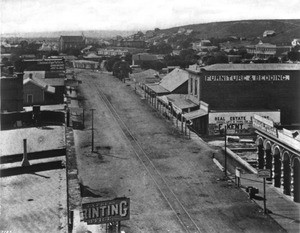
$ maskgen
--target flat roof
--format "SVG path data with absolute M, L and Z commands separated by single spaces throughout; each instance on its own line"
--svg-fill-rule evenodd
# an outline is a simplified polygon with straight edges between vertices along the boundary
M 198 110 L 183 114 L 183 117 L 188 120 L 195 119 L 203 116 L 208 115 L 208 113 L 202 109 L 198 109 Z
M 178 94 L 171 94 L 166 96 L 169 101 L 176 106 L 181 109 L 190 108 L 198 106 L 198 105 L 193 102 L 189 99 L 188 98 L 187 99 L 188 95 Z
M 8 130 L 1 131 L 0 138 L 0 157 L 9 155 L 22 154 L 23 152 L 23 139 L 27 139 L 27 153 L 54 150 L 59 149 L 63 149 L 66 147 L 65 142 L 65 126 L 46 126 L 48 127 L 30 128 L 22 128 L 18 129 Z
M 169 93 L 169 91 L 165 89 L 165 88 L 158 84 L 146 84 L 147 87 L 153 91 L 158 94 L 167 93 Z
M 247 71 L 255 71 L 259 70 L 260 71 L 269 70 L 273 70 L 278 71 L 285 70 L 300 71 L 300 64 L 285 64 L 279 63 L 281 64 L 275 63 L 270 64 L 272 63 L 266 64 L 268 63 L 264 63 L 260 64 L 216 64 L 208 66 L 202 67 L 201 66 L 200 71 L 234 71 L 238 70 Z

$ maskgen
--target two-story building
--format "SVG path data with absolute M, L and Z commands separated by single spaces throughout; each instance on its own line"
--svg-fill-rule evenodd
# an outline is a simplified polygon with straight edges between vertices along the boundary
M 299 124 L 300 118 L 300 94 L 299 90 L 300 84 L 300 64 L 216 64 L 204 67 L 198 67 L 195 69 L 189 69 L 188 93 L 189 99 L 196 103 L 200 106 L 201 101 L 209 104 L 209 110 L 206 114 L 194 119 L 194 126 L 199 133 L 208 134 L 214 134 L 219 131 L 228 123 L 227 127 L 234 130 L 238 133 L 247 132 L 246 129 L 251 128 L 253 115 L 256 114 L 269 118 L 274 121 L 283 125 Z M 229 117 L 228 121 L 225 119 Z

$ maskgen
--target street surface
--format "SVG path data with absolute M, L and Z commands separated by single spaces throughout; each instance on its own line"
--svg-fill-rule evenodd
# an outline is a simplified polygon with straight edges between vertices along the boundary
M 285 232 L 282 228 L 268 216 L 263 214 L 263 211 L 230 181 L 223 179 L 223 174 L 212 161 L 212 154 L 214 150 L 200 140 L 190 140 L 180 134 L 179 130 L 164 118 L 134 91 L 131 86 L 122 82 L 108 73 L 75 69 L 77 79 L 82 81 L 80 88 L 80 93 L 85 99 L 83 105 L 85 112 L 85 130 L 76 132 L 75 136 L 79 175 L 82 184 L 86 189 L 91 190 L 98 197 L 103 198 L 128 197 L 131 201 L 130 220 L 122 222 L 121 230 L 127 232 Z M 91 113 L 90 109 L 94 109 L 94 153 L 91 152 Z M 93 202 L 93 198 L 85 196 L 84 202 Z

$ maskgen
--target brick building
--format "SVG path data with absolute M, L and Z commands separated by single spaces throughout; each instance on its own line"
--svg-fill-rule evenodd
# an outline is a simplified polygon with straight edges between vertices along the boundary
M 298 124 L 300 121 L 300 64 L 217 64 L 209 66 L 202 67 L 192 70 L 188 70 L 189 74 L 189 81 L 188 98 L 200 105 L 201 100 L 209 105 L 209 113 L 214 111 L 225 112 L 232 112 L 232 116 L 237 115 L 237 112 L 244 111 L 256 112 L 258 114 L 257 110 L 264 113 L 270 111 L 274 113 L 280 111 L 280 121 L 282 125 Z M 205 116 L 207 118 L 202 120 L 207 122 L 197 129 L 207 134 L 209 122 L 208 121 L 209 117 Z M 278 113 L 275 113 L 276 118 L 278 118 Z M 198 120 L 201 121 L 201 116 Z
M 6 112 L 22 111 L 23 109 L 23 73 L 18 73 L 11 77 L 1 77 L 0 80 L 0 89 L 1 97 L 0 95 L 1 103 L 1 112 L 3 112 L 8 111 Z
M 59 40 L 59 52 L 64 51 L 68 49 L 78 49 L 80 50 L 84 48 L 86 43 L 86 40 L 84 36 L 61 36 Z

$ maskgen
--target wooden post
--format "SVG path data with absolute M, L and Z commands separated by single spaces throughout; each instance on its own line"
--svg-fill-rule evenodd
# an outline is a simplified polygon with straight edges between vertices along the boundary
M 227 127 L 225 124 L 225 132 L 224 130 L 225 134 L 225 164 L 224 166 L 225 170 L 224 168 L 225 176 L 226 178 L 227 176 Z
M 91 152 L 94 152 L 94 122 L 93 121 L 94 121 L 93 117 L 94 113 L 93 115 L 95 109 L 91 109 L 92 113 L 92 144 Z
M 27 139 L 23 139 L 23 159 L 21 165 L 21 166 L 26 167 L 26 166 L 30 166 L 30 164 L 28 160 L 27 153 Z
M 264 207 L 264 213 L 267 214 L 266 201 L 266 178 L 263 178 L 263 189 L 264 195 L 263 193 Z
M 181 131 L 183 134 L 183 115 L 181 113 Z
M 82 115 L 83 113 L 82 117 L 83 129 L 85 126 L 85 110 L 83 108 L 83 112 Z

